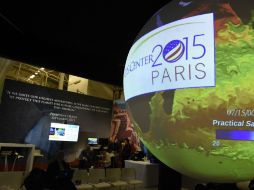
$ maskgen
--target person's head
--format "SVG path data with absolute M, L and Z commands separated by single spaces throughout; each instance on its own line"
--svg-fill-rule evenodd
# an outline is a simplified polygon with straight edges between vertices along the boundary
M 117 114 L 121 112 L 122 109 L 117 105 L 115 103 L 113 106 L 113 114 Z
M 196 184 L 195 189 L 196 190 L 205 190 L 206 188 L 207 187 L 203 184 L 199 183 L 200 184 Z
M 110 147 L 106 150 L 110 153 L 113 152 L 112 148 Z
M 56 159 L 59 161 L 63 161 L 64 159 L 64 151 L 61 150 L 57 152 Z
M 87 151 L 91 151 L 91 146 L 89 145 L 87 145 L 86 148 Z

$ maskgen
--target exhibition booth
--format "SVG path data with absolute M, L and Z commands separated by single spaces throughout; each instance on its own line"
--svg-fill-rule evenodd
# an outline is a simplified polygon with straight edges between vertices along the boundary
M 139 32 L 128 54 L 123 74 L 123 99 L 113 93 L 112 100 L 91 96 L 77 89 L 72 92 L 31 84 L 31 80 L 37 76 L 33 75 L 25 82 L 3 78 L 4 82 L 0 107 L 1 138 L 0 147 L 0 171 L 25 172 L 18 176 L 26 176 L 34 168 L 47 169 L 49 161 L 59 153 L 64 153 L 74 173 L 61 173 L 65 177 L 76 176 L 72 182 L 80 189 L 91 188 L 131 187 L 154 188 L 161 190 L 165 187 L 178 190 L 185 189 L 227 190 L 252 189 L 254 173 L 253 167 L 254 161 L 254 119 L 254 92 L 252 83 L 254 74 L 254 47 L 254 0 L 242 5 L 237 1 L 219 1 L 205 0 L 182 1 L 174 0 L 155 13 Z M 97 154 L 96 158 L 80 167 L 81 160 L 87 162 L 86 151 L 91 152 L 90 148 Z M 127 168 L 135 170 L 131 180 L 123 179 L 124 172 L 128 173 Z M 70 84 L 81 84 L 82 80 L 69 76 L 72 80 Z M 128 156 L 124 155 L 125 147 L 128 151 Z M 107 157 L 110 163 L 104 164 Z
M 143 161 L 125 160 L 125 167 L 128 168 L 135 168 L 136 172 L 136 178 L 142 181 L 144 187 L 158 187 L 158 177 L 155 176 L 159 176 L 159 164 L 155 163 L 150 163 L 150 160 L 144 161 Z
M 117 147 L 109 147 L 110 142 L 117 141 L 121 142 L 125 139 L 128 138 L 133 148 L 133 154 L 136 149 L 140 149 L 140 143 L 136 133 L 129 119 L 125 108 L 125 102 L 120 99 L 106 99 L 80 93 L 57 89 L 15 80 L 10 80 L 8 74 L 3 80 L 3 85 L 0 108 L 0 119 L 2 132 L 0 134 L 1 143 L 0 144 L 0 186 L 8 186 L 15 189 L 18 189 L 33 169 L 41 169 L 46 171 L 49 163 L 54 159 L 58 151 L 64 151 L 65 159 L 75 171 L 79 170 L 81 152 L 90 146 L 97 155 L 96 160 L 90 167 L 99 168 L 104 168 L 104 152 L 110 149 L 114 151 L 115 155 L 119 154 Z M 116 160 L 112 168 L 122 168 L 120 158 L 115 156 Z M 8 180 L 11 175 L 15 183 Z M 73 77 L 69 84 L 73 84 Z M 119 98 L 119 95 L 113 97 Z

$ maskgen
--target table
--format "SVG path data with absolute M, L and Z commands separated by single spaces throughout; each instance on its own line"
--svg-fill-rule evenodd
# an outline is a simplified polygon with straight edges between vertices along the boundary
M 125 167 L 128 168 L 135 168 L 136 172 L 136 179 L 142 180 L 143 182 L 143 186 L 146 187 L 157 187 L 158 185 L 159 168 L 159 164 L 142 161 L 125 160 Z
M 33 168 L 34 155 L 35 145 L 31 144 L 27 144 L 9 143 L 0 143 L 0 155 L 3 155 L 5 158 L 5 168 L 4 166 L 5 171 L 7 171 L 9 170 L 8 163 L 8 156 L 9 156 L 8 152 L 12 153 L 15 152 L 16 149 L 25 149 L 27 153 L 26 155 L 19 155 L 17 152 L 16 158 L 14 164 L 13 162 L 12 170 L 14 170 L 15 164 L 17 158 L 22 158 L 26 159 L 26 168 L 24 172 L 25 172 L 25 176 L 26 176 L 30 173 Z

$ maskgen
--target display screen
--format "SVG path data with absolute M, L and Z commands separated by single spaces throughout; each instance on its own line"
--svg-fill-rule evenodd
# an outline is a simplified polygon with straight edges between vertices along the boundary
M 52 134 L 51 137 L 56 140 L 60 140 L 65 136 L 57 136 L 53 135 L 56 131 L 53 126 L 50 131 L 51 123 L 58 123 L 79 124 L 79 143 L 84 143 L 84 138 L 86 142 L 88 136 L 94 136 L 107 137 L 110 131 L 112 114 L 112 100 L 108 100 L 86 95 L 42 86 L 6 79 L 4 85 L 2 97 L 2 102 L 0 106 L 0 116 L 1 130 L 0 135 L 1 143 L 21 143 L 34 144 L 38 149 L 42 150 L 45 154 L 50 155 L 54 154 L 60 147 L 61 141 L 49 141 L 49 132 Z M 67 129 L 65 128 L 62 130 L 58 130 L 58 134 L 67 135 Z M 81 139 L 82 134 L 86 134 L 87 135 Z M 74 146 L 74 142 L 70 144 Z M 78 145 L 74 148 L 78 149 Z
M 89 137 L 88 140 L 88 144 L 91 145 L 97 145 L 98 143 L 98 138 L 93 137 Z
M 71 141 L 76 142 L 78 140 L 79 130 L 79 125 L 66 124 L 58 123 L 51 123 L 49 131 L 49 140 L 56 141 Z
M 252 167 L 254 162 L 254 90 L 253 86 L 254 74 L 254 1 L 246 0 L 244 4 L 239 1 L 207 0 L 198 0 L 186 1 L 174 0 L 154 14 L 141 30 L 129 52 L 124 71 L 124 95 L 131 118 L 141 140 L 153 155 L 170 167 L 183 174 L 197 179 L 209 182 L 233 182 L 253 179 L 254 171 Z

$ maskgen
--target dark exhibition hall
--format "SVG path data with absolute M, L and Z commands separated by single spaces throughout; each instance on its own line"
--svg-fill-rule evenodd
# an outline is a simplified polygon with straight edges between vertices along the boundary
M 0 190 L 84 190 L 89 189 L 132 190 L 254 190 L 254 91 L 252 82 L 254 74 L 254 0 L 156 0 L 118 1 L 114 0 L 72 1 L 12 1 L 2 0 L 0 4 Z

